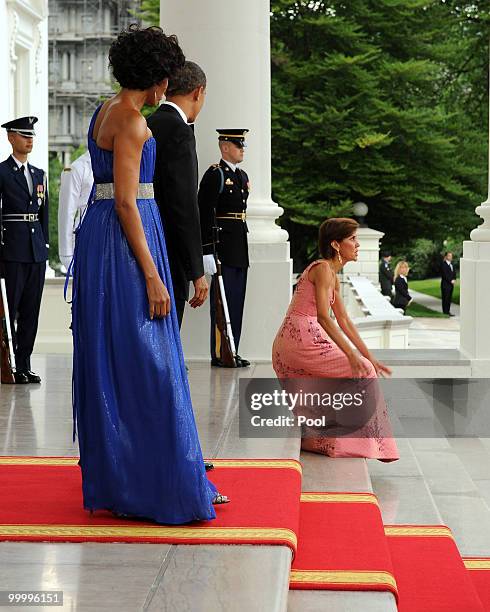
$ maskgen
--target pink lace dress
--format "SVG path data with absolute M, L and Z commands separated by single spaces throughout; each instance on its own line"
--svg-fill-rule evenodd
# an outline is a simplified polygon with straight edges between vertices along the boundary
M 304 378 L 350 378 L 352 374 L 350 364 L 345 354 L 329 337 L 318 321 L 314 285 L 308 278 L 308 274 L 312 267 L 324 260 L 318 260 L 309 265 L 301 276 L 284 320 L 274 340 L 272 352 L 272 360 L 275 373 L 279 379 Z M 383 396 L 379 388 L 375 409 L 368 421 L 353 436 L 330 437 L 326 434 L 303 427 L 302 448 L 334 457 L 353 457 L 374 458 L 386 461 L 392 461 L 399 458 L 397 446 L 393 436 L 390 422 Z M 366 359 L 362 357 L 369 369 L 368 378 L 377 378 L 374 366 Z M 335 292 L 332 286 L 330 298 L 330 306 L 335 302 Z

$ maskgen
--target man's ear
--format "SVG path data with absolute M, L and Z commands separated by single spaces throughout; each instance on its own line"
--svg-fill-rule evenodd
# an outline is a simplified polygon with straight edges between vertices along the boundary
M 197 86 L 193 91 L 193 99 L 195 102 L 199 101 L 204 92 L 204 90 L 203 86 Z

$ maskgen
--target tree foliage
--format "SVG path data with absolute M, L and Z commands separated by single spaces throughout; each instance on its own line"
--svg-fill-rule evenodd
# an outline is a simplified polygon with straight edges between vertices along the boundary
M 290 232 L 294 255 L 305 260 L 314 248 L 317 225 L 326 217 L 351 213 L 353 203 L 360 200 L 369 204 L 369 225 L 387 233 L 383 244 L 397 248 L 419 238 L 441 241 L 449 235 L 465 236 L 478 222 L 473 210 L 483 197 L 486 169 L 486 103 L 489 11 L 485 4 L 429 0 L 386 0 L 312 1 L 273 0 L 271 17 L 272 77 L 273 190 L 276 199 L 286 211 L 282 222 Z

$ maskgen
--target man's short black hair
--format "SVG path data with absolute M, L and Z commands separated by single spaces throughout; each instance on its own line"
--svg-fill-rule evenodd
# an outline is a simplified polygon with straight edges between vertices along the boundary
M 207 83 L 206 76 L 204 72 L 199 65 L 191 61 L 185 61 L 183 67 L 179 70 L 170 78 L 166 96 L 170 97 L 178 95 L 187 95 L 199 87 L 205 88 Z

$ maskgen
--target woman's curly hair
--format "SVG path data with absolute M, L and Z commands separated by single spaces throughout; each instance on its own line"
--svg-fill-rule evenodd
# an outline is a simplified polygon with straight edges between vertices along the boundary
M 160 27 L 154 26 L 142 29 L 136 24 L 131 24 L 127 30 L 121 32 L 111 46 L 109 52 L 109 65 L 112 69 L 113 76 L 123 88 L 145 90 L 170 77 L 183 67 L 185 60 L 184 54 L 178 43 L 178 38 L 174 35 L 167 36 Z

